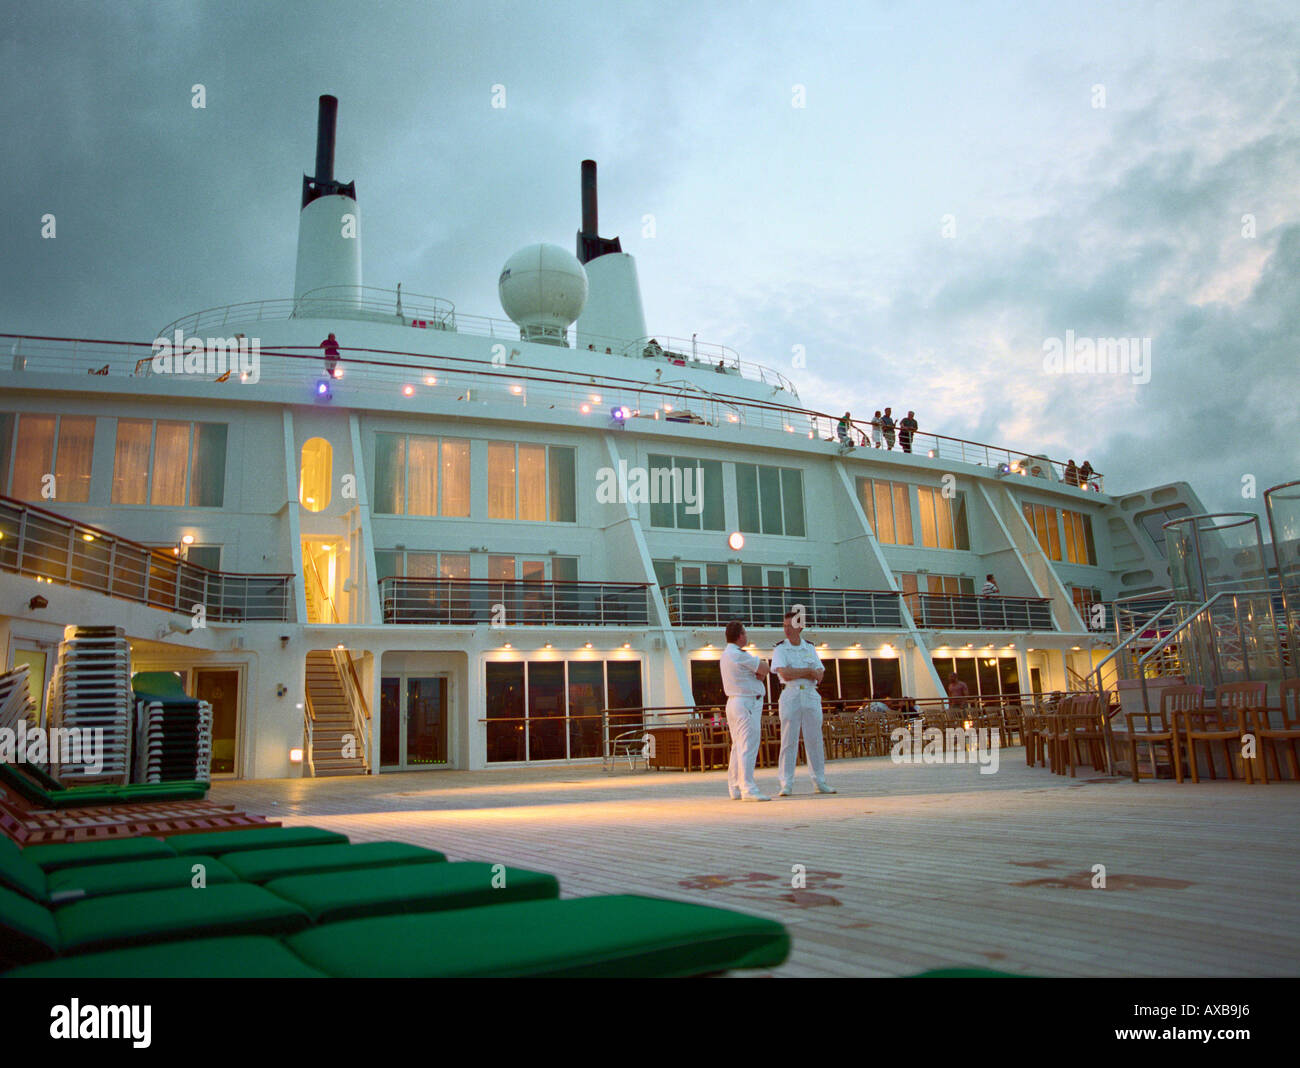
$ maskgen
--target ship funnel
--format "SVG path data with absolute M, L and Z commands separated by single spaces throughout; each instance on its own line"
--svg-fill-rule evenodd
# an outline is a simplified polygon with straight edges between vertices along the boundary
M 317 184 L 329 184 L 333 182 L 335 142 L 338 100 L 331 95 L 321 95 L 319 99 L 315 177 Z
M 577 236 L 577 259 L 584 265 L 588 282 L 587 300 L 577 321 L 578 349 L 622 354 L 631 347 L 640 353 L 638 342 L 644 343 L 646 330 L 634 257 L 622 251 L 619 237 L 603 238 L 598 233 L 597 165 L 593 159 L 581 162 L 581 189 L 582 227 Z
M 334 176 L 338 101 L 333 95 L 320 95 L 318 109 L 315 174 L 303 176 L 302 196 L 295 281 L 295 317 L 328 317 L 333 313 L 354 309 L 360 300 L 362 283 L 360 217 L 354 182 L 343 183 Z
M 582 234 L 591 237 L 598 236 L 597 170 L 597 163 L 593 160 L 584 160 L 581 165 Z

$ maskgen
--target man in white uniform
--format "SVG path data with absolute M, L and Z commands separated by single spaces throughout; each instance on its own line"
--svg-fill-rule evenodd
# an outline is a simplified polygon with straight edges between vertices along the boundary
M 770 801 L 769 797 L 759 791 L 754 779 L 754 769 L 760 742 L 762 708 L 766 690 L 763 680 L 769 673 L 768 665 L 758 657 L 745 651 L 747 636 L 743 624 L 736 619 L 727 624 L 725 634 L 727 643 L 720 660 L 722 684 L 727 698 L 726 712 L 731 741 L 728 775 L 728 790 L 731 798 L 749 801 Z
M 781 740 L 778 766 L 781 797 L 792 793 L 800 736 L 801 732 L 816 793 L 837 793 L 826 783 L 821 700 L 816 687 L 823 677 L 824 668 L 812 644 L 801 640 L 802 628 L 795 625 L 800 617 L 795 611 L 787 611 L 784 618 L 785 640 L 776 645 L 772 658 L 772 668 L 784 684 L 779 701 Z

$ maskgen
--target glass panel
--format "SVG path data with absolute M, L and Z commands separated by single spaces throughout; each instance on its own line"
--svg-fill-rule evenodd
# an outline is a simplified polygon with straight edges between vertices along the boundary
M 461 440 L 443 440 L 441 444 L 441 515 L 448 517 L 470 517 L 470 442 Z
M 1081 515 L 1080 520 L 1082 525 L 1084 538 L 1084 545 L 1086 552 L 1086 558 L 1084 562 L 1090 565 L 1096 566 L 1098 561 L 1092 526 L 1091 517 L 1086 515 Z
M 858 477 L 855 483 L 860 504 L 872 530 L 876 529 L 874 502 L 872 490 L 872 484 L 869 479 Z
M 641 664 L 637 661 L 607 661 L 606 666 L 607 692 L 607 708 L 642 708 L 643 704 L 641 674 Z M 617 733 L 619 729 L 629 729 L 640 724 L 641 720 L 640 713 L 633 716 L 611 716 L 611 733 Z
M 913 545 L 914 541 L 910 503 L 907 484 L 902 483 L 892 483 L 894 510 L 895 531 L 898 545 Z
M 1047 525 L 1047 531 L 1049 543 L 1048 548 L 1048 556 L 1055 561 L 1062 560 L 1059 529 L 1056 509 L 1045 509 L 1045 518 Z
M 783 533 L 780 481 L 780 472 L 778 468 L 769 466 L 758 466 L 758 476 L 762 533 L 779 535 Z
M 694 461 L 674 459 L 672 480 L 670 484 L 675 505 L 676 526 L 680 529 L 701 530 L 703 502 L 699 495 L 702 491 L 700 475 Z M 693 503 L 688 504 L 688 496 Z
M 838 663 L 840 697 L 844 699 L 865 700 L 870 697 L 870 678 L 869 661 L 864 658 L 841 658 Z
M 377 432 L 375 436 L 375 512 L 379 514 L 402 514 L 405 509 L 405 436 Z
M 936 495 L 930 487 L 918 487 L 918 496 L 922 535 L 922 545 L 934 548 L 939 546 L 939 541 L 936 529 L 935 510 L 934 500 Z
M 446 715 L 446 695 L 447 681 L 445 677 L 426 677 L 407 679 L 406 748 L 406 766 L 445 764 L 447 728 Z
M 145 504 L 147 497 L 148 470 L 152 428 L 152 421 L 119 419 L 117 423 L 115 456 L 112 495 L 112 504 Z
M 724 564 L 708 564 L 706 567 L 706 580 L 709 585 L 718 586 L 724 586 L 728 584 L 728 565 Z
M 150 503 L 156 506 L 180 506 L 185 504 L 191 430 L 190 423 L 158 421 L 156 430 Z
M 407 502 L 406 515 L 432 516 L 437 514 L 438 448 L 438 438 L 411 436 L 407 440 Z
M 546 482 L 546 460 L 547 450 L 545 446 L 519 444 L 518 452 L 518 519 L 532 521 L 545 521 L 547 517 Z
M 434 553 L 423 553 L 409 552 L 406 558 L 406 576 L 417 578 L 434 578 L 439 577 L 438 564 L 438 555 Z
M 756 466 L 748 464 L 735 464 L 737 491 L 738 519 L 740 532 L 760 533 L 758 497 L 758 479 Z
M 676 584 L 676 564 L 672 561 L 666 561 L 658 560 L 653 562 L 653 565 L 657 583 L 662 587 L 670 586 Z
M 211 771 L 215 774 L 232 774 L 235 770 L 235 765 L 239 695 L 239 672 L 234 670 L 202 670 L 195 671 L 194 684 L 194 695 L 198 700 L 210 702 L 212 709 Z
M 16 417 L 11 413 L 0 413 L 0 492 L 12 493 L 9 487 L 10 464 Z
M 53 472 L 55 432 L 55 416 L 23 414 L 18 417 L 18 429 L 13 478 L 13 496 L 28 501 L 43 500 L 41 491 L 44 477 Z M 61 499 L 62 487 L 56 479 L 54 501 Z
M 650 522 L 652 526 L 671 528 L 675 526 L 676 511 L 671 500 L 654 499 L 657 495 L 652 493 L 650 505 Z M 673 462 L 671 457 L 658 454 L 650 454 L 647 459 L 651 488 L 661 484 L 666 479 L 662 472 L 671 470 Z
M 378 580 L 393 576 L 398 576 L 402 574 L 401 563 L 401 553 L 394 551 L 377 551 L 375 553 L 376 576 Z
M 470 559 L 468 554 L 441 553 L 440 558 L 439 576 L 443 578 L 456 579 L 468 579 L 470 575 Z
M 301 450 L 300 471 L 300 504 L 309 511 L 320 512 L 330 504 L 332 489 L 332 447 L 324 438 L 314 437 L 305 442 Z M 196 476 L 199 467 L 196 463 Z
M 401 696 L 400 689 L 400 679 L 396 677 L 382 677 L 381 682 L 380 707 L 380 766 L 391 767 L 399 765 L 400 761 Z
M 556 581 L 573 582 L 578 581 L 578 558 L 566 557 L 553 557 L 552 562 L 552 578 Z
M 696 707 L 725 705 L 727 699 L 722 686 L 720 664 L 715 660 L 691 660 L 690 667 L 693 700 Z
M 793 566 L 789 570 L 789 583 L 791 587 L 807 589 L 810 585 L 810 572 L 807 567 Z
M 1003 657 L 998 659 L 998 670 L 1000 678 L 1002 695 L 1014 695 L 1020 693 L 1018 666 L 1016 659 Z
M 960 657 L 955 659 L 955 669 L 960 680 L 966 684 L 970 694 L 979 695 L 979 681 L 975 658 L 969 657 Z
M 805 536 L 802 482 L 802 472 L 796 469 L 781 469 L 781 480 L 784 520 L 784 533 L 788 536 Z
M 569 757 L 595 757 L 603 754 L 603 725 L 601 713 L 605 706 L 604 683 L 604 664 L 599 661 L 570 661 L 568 665 L 569 733 Z
M 935 522 L 939 539 L 938 548 L 950 550 L 954 548 L 953 525 L 951 505 L 951 500 L 943 496 L 941 491 L 931 491 L 935 502 Z
M 893 520 L 893 505 L 889 482 L 873 482 L 873 488 L 875 505 L 874 514 L 877 523 L 875 530 L 877 538 L 881 543 L 892 544 L 897 544 Z
M 553 522 L 576 522 L 575 453 L 574 448 L 551 446 L 548 450 L 549 474 L 549 488 L 548 519 Z
M 491 555 L 488 560 L 488 578 L 494 581 L 502 581 L 513 582 L 516 577 L 516 565 L 514 556 L 501 556 Z
M 722 465 L 720 461 L 705 460 L 701 462 L 700 468 L 702 480 L 701 485 L 703 500 L 702 525 L 703 529 L 720 531 L 724 529 L 724 503 Z
M 528 665 L 528 759 L 532 761 L 562 759 L 566 756 L 566 741 L 563 717 L 565 713 L 564 666 L 563 662 L 533 662 Z
M 226 464 L 227 424 L 198 423 L 194 425 L 193 448 L 193 465 L 190 478 L 189 505 L 197 507 L 222 507 L 224 500 L 224 485 Z M 328 504 L 330 498 L 329 485 L 331 476 L 328 467 L 325 474 L 324 504 Z
M 900 666 L 897 659 L 871 658 L 871 667 L 873 694 L 877 697 L 895 697 L 902 696 Z
M 185 552 L 185 558 L 187 562 L 215 571 L 220 571 L 220 562 L 221 546 L 208 546 L 190 545 Z
M 511 443 L 489 442 L 488 498 L 489 496 L 489 519 L 516 519 L 515 504 L 515 446 Z
M 969 551 L 970 547 L 969 535 L 966 514 L 966 499 L 964 493 L 958 493 L 955 499 L 955 506 L 953 510 L 953 517 L 955 548 L 964 551 Z
M 524 665 L 520 663 L 497 663 L 486 664 L 486 757 L 488 762 L 521 761 L 525 759 L 525 735 L 523 718 L 525 713 L 524 686 Z
M 78 417 L 62 416 L 59 423 L 56 476 L 57 499 L 69 502 L 88 502 L 94 439 L 95 421 L 94 417 Z
M 521 564 L 521 576 L 523 582 L 542 582 L 546 580 L 544 560 L 524 560 Z

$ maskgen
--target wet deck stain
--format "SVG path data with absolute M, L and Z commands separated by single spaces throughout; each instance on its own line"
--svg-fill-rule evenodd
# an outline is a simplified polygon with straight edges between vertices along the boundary
M 707 874 L 694 876 L 678 881 L 678 885 L 686 889 L 714 889 L 737 886 L 742 888 L 771 889 L 789 885 L 788 878 L 768 873 L 752 872 L 745 874 Z M 822 890 L 837 889 L 843 884 L 836 881 L 842 878 L 842 874 L 834 872 L 804 872 L 804 887 L 793 891 L 794 894 L 807 894 L 809 887 Z M 785 895 L 785 899 L 790 900 L 793 895 Z M 840 903 L 831 899 L 836 904 Z
M 1131 874 L 1107 873 L 1105 890 L 1178 889 L 1184 889 L 1195 884 L 1191 881 Z M 1040 887 L 1082 889 L 1093 889 L 1093 875 L 1091 870 L 1079 873 L 1062 876 L 1055 876 L 1011 884 L 1017 887 Z
M 981 954 L 991 960 L 1001 960 L 1006 959 L 1006 953 L 999 951 L 981 951 Z
M 1016 866 L 1038 868 L 1046 869 L 1067 863 L 1063 860 L 1051 859 L 1043 859 L 1032 861 L 1011 861 L 1010 863 Z
M 809 908 L 827 906 L 839 906 L 843 904 L 835 897 L 806 890 L 796 890 L 789 893 L 779 895 L 779 899 L 791 903 L 800 908 Z
M 768 882 L 776 880 L 778 876 L 768 873 L 749 873 L 743 875 L 709 874 L 694 876 L 683 880 L 679 880 L 678 885 L 688 889 L 704 889 L 726 887 L 741 884 L 748 884 Z

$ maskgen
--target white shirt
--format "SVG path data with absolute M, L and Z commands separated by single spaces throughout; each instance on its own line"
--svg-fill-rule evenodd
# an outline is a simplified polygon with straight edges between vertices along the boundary
M 765 696 L 766 690 L 764 683 L 755 673 L 761 662 L 760 658 L 729 642 L 720 657 L 720 668 L 724 691 L 727 697 L 742 697 Z
M 994 582 L 986 581 L 982 588 L 981 595 L 986 597 L 989 596 L 998 595 L 999 591 L 997 586 Z
M 784 639 L 775 647 L 772 657 L 772 670 L 776 673 L 780 668 L 795 669 L 825 669 L 812 643 L 802 640 L 797 646 Z M 800 689 L 816 689 L 816 682 L 811 679 L 794 679 L 784 685 Z

